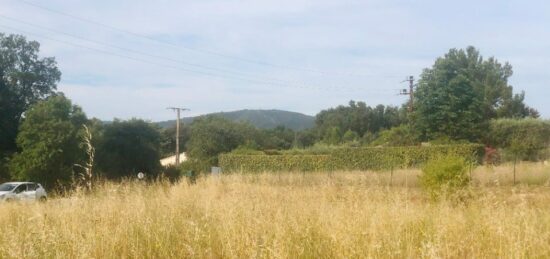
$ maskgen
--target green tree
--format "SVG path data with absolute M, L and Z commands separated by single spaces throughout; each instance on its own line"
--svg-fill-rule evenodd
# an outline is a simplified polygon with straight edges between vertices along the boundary
M 194 120 L 190 127 L 190 139 L 186 146 L 188 153 L 190 159 L 202 161 L 212 165 L 217 165 L 218 155 L 225 152 L 229 152 L 242 145 L 257 146 L 256 140 L 258 131 L 252 126 L 246 123 L 239 123 L 233 122 L 218 116 L 206 116 Z
M 499 148 L 504 150 L 509 159 L 530 160 L 537 160 L 540 158 L 541 154 L 550 144 L 550 122 L 543 120 L 531 118 L 525 119 L 501 119 L 491 121 L 490 125 L 489 136 L 487 142 L 494 147 Z
M 415 95 L 415 103 L 414 124 L 421 134 L 422 139 L 427 140 L 446 136 L 454 140 L 460 140 L 479 141 L 488 128 L 488 123 L 491 119 L 503 117 L 515 117 L 538 116 L 538 112 L 523 103 L 524 93 L 513 95 L 513 87 L 508 84 L 508 80 L 512 73 L 512 67 L 507 62 L 503 65 L 493 58 L 485 60 L 474 47 L 469 47 L 465 50 L 451 49 L 444 57 L 438 58 L 432 67 L 424 70 L 421 76 Z
M 287 128 L 283 126 L 279 126 L 273 129 L 266 129 L 260 130 L 260 138 L 255 141 L 260 145 L 260 149 L 289 149 L 296 143 L 294 143 L 297 136 L 295 132 L 291 129 Z
M 342 138 L 343 141 L 346 142 L 353 142 L 358 140 L 359 139 L 359 135 L 355 132 L 351 130 L 347 130 L 344 134 Z
M 417 136 L 415 131 L 411 127 L 410 125 L 405 124 L 386 130 L 380 132 L 378 138 L 377 138 L 369 144 L 375 146 L 413 146 L 419 144 L 418 136 Z
M 96 149 L 96 169 L 106 177 L 113 179 L 124 177 L 133 176 L 142 171 L 149 176 L 156 176 L 159 172 L 161 167 L 160 162 L 160 141 L 161 137 L 158 129 L 152 124 L 139 119 L 132 119 L 127 121 L 115 120 L 112 124 L 104 125 L 102 134 L 99 145 Z
M 335 135 L 334 128 L 337 128 L 340 134 L 350 130 L 356 133 L 360 136 L 364 136 L 368 132 L 375 134 L 381 130 L 390 128 L 399 125 L 405 121 L 398 107 L 379 105 L 375 107 L 368 106 L 363 102 L 350 101 L 348 106 L 340 106 L 321 111 L 316 117 L 316 129 L 325 142 L 330 143 L 334 143 L 335 139 Z M 327 137 L 333 138 L 328 141 Z
M 338 127 L 334 126 L 335 127 L 331 127 L 325 134 L 323 138 L 323 139 L 326 144 L 333 145 L 337 145 L 341 143 L 342 138 L 340 129 Z
M 175 155 L 176 139 L 176 127 L 175 125 L 168 128 L 163 129 L 160 131 L 161 135 L 161 144 L 160 148 L 161 152 L 161 157 L 166 157 L 170 156 Z M 189 125 L 185 124 L 180 127 L 180 133 L 179 148 L 180 152 L 185 152 L 185 148 L 186 144 L 189 140 L 190 136 L 190 129 Z
M 38 181 L 49 187 L 64 186 L 70 183 L 73 173 L 74 165 L 83 163 L 85 156 L 85 151 L 80 147 L 81 141 L 80 135 L 87 120 L 80 107 L 72 105 L 71 101 L 62 95 L 54 95 L 32 106 L 26 113 L 17 138 L 17 144 L 21 151 L 14 156 L 10 163 L 10 167 L 13 179 Z
M 304 148 L 309 147 L 314 145 L 319 139 L 315 130 L 316 129 L 305 129 L 307 130 L 303 130 L 296 133 L 296 141 L 294 144 L 295 147 L 300 148 Z
M 0 178 L 5 177 L 7 173 L 2 165 L 5 161 L 10 154 L 16 151 L 16 138 L 22 115 L 30 106 L 52 94 L 56 88 L 56 84 L 60 79 L 61 74 L 56 65 L 54 58 L 39 58 L 39 43 L 34 41 L 27 41 L 24 36 L 16 35 L 7 35 L 0 33 L 0 142 L 0 161 L 4 161 L 0 163 Z

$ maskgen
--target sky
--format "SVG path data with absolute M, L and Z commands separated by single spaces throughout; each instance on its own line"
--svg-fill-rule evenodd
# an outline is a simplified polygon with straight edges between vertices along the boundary
M 464 1 L 318 0 L 204 0 L 191 1 L 85 0 L 0 0 L 0 32 L 21 34 L 41 43 L 40 56 L 55 57 L 63 76 L 57 87 L 84 110 L 88 116 L 104 120 L 138 118 L 154 121 L 174 119 L 175 113 L 165 108 L 172 106 L 190 108 L 183 116 L 192 116 L 214 112 L 247 109 L 281 109 L 313 115 L 324 109 L 347 104 L 350 100 L 363 101 L 370 105 L 401 105 L 408 97 L 398 95 L 399 89 L 406 88 L 405 78 L 411 75 L 417 77 L 450 49 L 476 46 L 485 58 L 494 56 L 501 62 L 509 62 L 515 70 L 510 82 L 516 92 L 526 91 L 526 104 L 539 110 L 544 118 L 550 118 L 550 106 L 546 105 L 550 92 L 550 14 L 550 2 L 509 0 Z

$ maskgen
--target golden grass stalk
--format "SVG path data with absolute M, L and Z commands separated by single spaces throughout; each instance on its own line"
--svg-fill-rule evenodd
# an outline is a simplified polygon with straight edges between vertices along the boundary
M 92 193 L 78 192 L 43 203 L 14 203 L 0 204 L 0 258 L 340 258 L 517 258 L 550 257 L 550 193 L 545 187 L 524 185 L 510 186 L 480 184 L 493 181 L 493 176 L 477 180 L 481 183 L 470 189 L 472 196 L 467 202 L 458 204 L 450 200 L 430 201 L 414 183 L 416 171 L 396 171 L 393 179 L 394 187 L 389 187 L 385 174 L 368 172 L 252 174 L 237 174 L 200 178 L 194 186 L 183 183 L 172 185 L 163 182 L 147 185 L 142 182 L 106 183 L 96 186 Z M 474 171 L 474 179 L 486 172 L 481 168 Z M 497 174 L 508 169 L 495 168 L 493 174 Z

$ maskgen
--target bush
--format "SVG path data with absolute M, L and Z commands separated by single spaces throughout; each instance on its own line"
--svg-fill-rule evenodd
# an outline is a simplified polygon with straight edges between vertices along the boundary
M 208 161 L 205 161 L 193 159 L 190 159 L 185 161 L 180 164 L 180 171 L 183 175 L 187 175 L 192 171 L 195 175 L 203 173 L 202 174 L 210 172 L 210 169 L 212 165 L 212 163 Z
M 447 192 L 453 192 L 462 188 L 468 185 L 470 181 L 468 173 L 468 164 L 465 158 L 454 155 L 448 155 L 433 159 L 427 162 L 422 169 L 423 174 L 421 175 L 420 180 L 423 187 L 434 199 Z
M 416 132 L 412 129 L 410 125 L 403 124 L 403 125 L 398 126 L 390 129 L 384 130 L 379 133 L 377 138 L 368 143 L 372 146 L 412 146 L 417 144 L 420 142 Z
M 529 118 L 527 119 L 502 119 L 491 121 L 490 128 L 490 132 L 488 135 L 488 141 L 493 146 L 502 150 L 503 158 L 507 160 L 516 160 L 514 159 L 536 161 L 546 159 L 546 150 L 550 143 L 550 121 Z
M 272 172 L 291 171 L 289 172 L 298 171 L 327 171 L 331 166 L 330 156 L 326 155 L 222 155 L 219 160 L 220 164 L 224 171 L 229 172 L 241 171 L 248 172 L 263 172 L 267 171 Z
M 162 176 L 169 180 L 169 181 L 173 183 L 177 181 L 181 178 L 182 174 L 182 169 L 172 165 L 169 166 L 165 167 L 163 171 Z
M 458 145 L 398 147 L 376 148 L 355 148 L 349 147 L 331 148 L 327 147 L 323 148 L 317 148 L 310 150 L 298 150 L 282 151 L 277 155 L 251 155 L 230 153 L 221 155 L 219 158 L 220 165 L 226 172 L 237 171 L 255 172 L 274 171 L 324 171 L 347 170 L 388 170 L 392 168 L 404 168 L 419 167 L 431 159 L 444 155 L 453 155 L 461 157 L 468 161 L 476 162 L 480 161 L 483 154 L 483 146 L 472 144 L 467 145 Z

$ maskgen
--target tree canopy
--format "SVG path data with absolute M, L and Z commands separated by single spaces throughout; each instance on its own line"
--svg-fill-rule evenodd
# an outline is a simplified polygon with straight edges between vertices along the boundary
M 550 122 L 544 120 L 528 118 L 529 119 L 500 119 L 491 121 L 488 141 L 493 147 L 505 149 L 510 154 L 506 154 L 515 158 L 533 160 L 538 160 L 541 153 L 547 148 L 550 143 Z
M 159 130 L 152 124 L 139 119 L 132 119 L 127 121 L 116 120 L 112 123 L 103 126 L 102 134 L 96 149 L 96 155 L 97 169 L 106 177 L 111 179 L 136 175 L 137 173 L 141 172 L 145 173 L 149 176 L 154 176 L 159 172 L 160 166 L 160 142 L 161 138 Z
M 60 79 L 61 74 L 56 65 L 54 58 L 39 58 L 38 54 L 39 50 L 39 43 L 34 41 L 27 41 L 24 36 L 16 35 L 7 35 L 0 33 L 0 149 L 0 179 L 9 177 L 7 166 L 9 156 L 16 151 L 16 138 L 22 115 L 31 105 L 53 93 L 56 88 L 56 84 Z
M 511 65 L 507 63 L 502 64 L 492 57 L 486 60 L 481 56 L 478 50 L 473 47 L 469 47 L 464 50 L 451 49 L 447 54 L 437 59 L 432 67 L 424 70 L 420 78 L 415 95 L 415 109 L 414 120 L 415 126 L 420 132 L 422 139 L 427 140 L 442 137 L 448 137 L 455 140 L 462 139 L 472 141 L 480 141 L 488 127 L 488 123 L 491 119 L 504 118 L 523 118 L 529 116 L 538 117 L 538 112 L 524 104 L 524 93 L 514 94 L 513 88 L 508 82 L 509 77 L 513 74 Z
M 80 107 L 73 105 L 64 95 L 54 95 L 34 105 L 28 110 L 20 128 L 17 138 L 17 144 L 21 151 L 15 155 L 11 161 L 10 166 L 13 178 L 19 180 L 38 181 L 49 187 L 69 184 L 73 174 L 74 165 L 82 162 L 85 157 L 85 152 L 80 146 L 79 134 L 81 134 L 87 119 Z
M 344 135 L 347 131 L 355 132 L 358 136 L 363 136 L 367 133 L 376 133 L 383 129 L 387 129 L 399 125 L 404 122 L 404 118 L 398 107 L 380 105 L 373 107 L 368 106 L 363 102 L 350 101 L 348 106 L 340 106 L 321 111 L 316 117 L 316 128 L 321 138 L 328 144 L 337 144 L 341 142 Z
M 0 115 L 0 151 L 9 152 L 15 151 L 15 141 L 22 114 L 33 104 L 41 100 L 54 93 L 57 83 L 60 79 L 61 74 L 56 65 L 55 59 L 51 57 L 43 58 L 38 57 L 40 44 L 35 41 L 27 41 L 25 37 L 18 35 L 7 35 L 0 33 Z
M 217 156 L 221 153 L 230 151 L 241 145 L 258 146 L 255 141 L 258 130 L 249 124 L 232 122 L 219 116 L 206 116 L 196 120 L 191 124 L 190 139 L 186 147 L 190 158 L 207 161 L 212 165 L 217 164 Z

